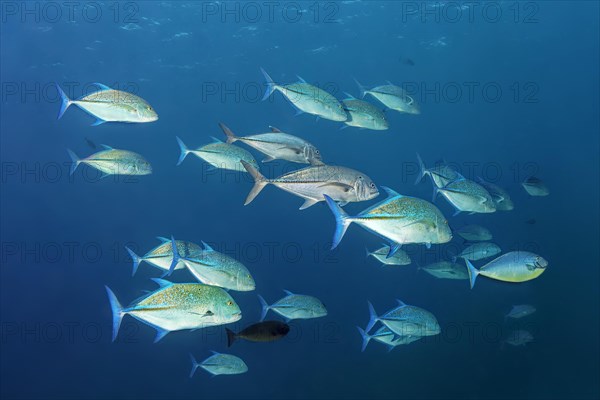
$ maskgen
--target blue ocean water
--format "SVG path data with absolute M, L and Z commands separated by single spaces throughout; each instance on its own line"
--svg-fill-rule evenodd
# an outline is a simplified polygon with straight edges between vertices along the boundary
M 0 396 L 8 398 L 595 398 L 599 395 L 598 297 L 599 45 L 598 3 L 592 2 L 208 2 L 20 2 L 3 1 L 1 6 L 1 267 Z M 454 216 L 452 207 L 441 197 L 435 201 L 454 228 L 473 223 L 489 228 L 503 251 L 529 249 L 549 260 L 547 271 L 534 281 L 514 284 L 480 278 L 472 291 L 467 282 L 436 279 L 416 267 L 446 258 L 464 248 L 458 237 L 444 246 L 406 245 L 413 262 L 410 266 L 380 267 L 374 259 L 365 259 L 365 247 L 374 250 L 383 240 L 357 226 L 351 226 L 337 249 L 329 250 L 336 223 L 323 202 L 300 212 L 301 199 L 270 186 L 245 208 L 242 203 L 253 185 L 247 174 L 208 170 L 202 161 L 190 155 L 179 167 L 176 135 L 193 147 L 224 137 L 216 123 L 223 121 L 239 135 L 267 132 L 270 125 L 309 140 L 319 148 L 326 163 L 351 167 L 403 194 L 431 200 L 429 179 L 416 186 L 418 151 L 428 165 L 445 158 L 470 179 L 481 176 L 507 189 L 516 205 L 514 211 Z M 172 333 L 153 345 L 154 330 L 126 315 L 117 342 L 111 343 L 111 311 L 103 285 L 109 285 L 125 304 L 157 286 L 151 280 L 161 273 L 144 263 L 133 279 L 126 244 L 142 254 L 157 245 L 156 235 L 206 243 L 244 262 L 257 282 L 256 292 L 230 292 L 242 309 L 243 319 L 229 327 L 235 331 L 260 319 L 259 293 L 271 302 L 283 297 L 283 288 L 322 299 L 329 313 L 325 318 L 291 321 L 292 332 L 282 341 L 267 344 L 240 342 L 227 349 L 223 327 Z M 279 92 L 261 102 L 265 87 L 260 66 L 279 83 L 297 82 L 296 74 L 341 98 L 360 95 L 354 79 L 369 87 L 391 82 L 404 86 L 421 105 L 420 116 L 388 111 L 389 131 L 361 130 L 305 114 L 299 116 Z M 389 351 L 374 341 L 361 353 L 361 338 L 355 326 L 367 325 L 369 299 L 380 313 L 395 306 L 396 298 L 434 313 L 442 333 Z M 157 110 L 160 120 L 146 124 L 107 123 L 92 128 L 93 118 L 73 106 L 57 121 L 60 106 L 55 81 L 74 99 L 93 90 L 93 81 L 138 94 Z M 67 148 L 87 157 L 100 143 L 141 153 L 154 165 L 152 176 L 104 178 L 83 165 L 70 178 Z M 245 375 L 209 377 L 203 370 L 190 379 L 189 352 L 201 361 L 212 350 L 234 354 L 244 359 L 250 369 Z M 545 181 L 552 192 L 546 197 L 529 197 L 519 183 L 532 173 Z M 504 321 L 504 315 L 516 304 L 533 304 L 538 312 L 522 320 Z M 515 328 L 530 331 L 534 341 L 515 348 L 503 342 Z M 301 166 L 280 161 L 262 165 L 264 175 L 273 177 Z M 344 207 L 352 216 L 384 197 L 375 200 Z M 191 283 L 193 276 L 178 271 L 172 280 Z

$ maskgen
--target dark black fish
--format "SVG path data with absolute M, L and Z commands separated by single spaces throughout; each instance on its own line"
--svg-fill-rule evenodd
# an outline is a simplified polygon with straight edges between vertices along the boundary
M 412 59 L 405 57 L 400 57 L 400 62 L 405 65 L 412 66 L 416 65 L 415 64 L 415 63 Z
M 243 339 L 255 342 L 268 342 L 278 340 L 282 338 L 288 334 L 290 328 L 287 324 L 280 321 L 266 321 L 254 324 L 247 327 L 240 332 L 236 333 L 226 328 L 225 328 L 227 335 L 228 343 L 228 347 L 230 347 L 236 339 Z
M 88 145 L 93 149 L 96 149 L 97 147 L 95 143 L 91 140 L 86 137 L 85 140 Z
M 535 225 L 537 221 L 535 220 L 537 219 L 532 219 L 534 218 L 527 220 L 526 219 L 525 223 L 533 225 L 534 223 Z

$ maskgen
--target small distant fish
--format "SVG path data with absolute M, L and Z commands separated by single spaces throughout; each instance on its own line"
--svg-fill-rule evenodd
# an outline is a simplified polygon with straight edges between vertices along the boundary
M 89 147 L 95 150 L 96 148 L 97 150 L 97 147 L 95 143 L 93 141 L 86 137 L 85 140 Z
M 404 113 L 413 114 L 420 114 L 420 108 L 415 99 L 407 93 L 404 89 L 389 82 L 385 85 L 378 86 L 371 89 L 367 89 L 361 85 L 356 79 L 355 81 L 359 88 L 361 94 L 361 98 L 363 98 L 368 94 L 374 97 L 383 104 L 390 109 Z
M 64 113 L 71 104 L 75 105 L 98 119 L 91 125 L 96 126 L 108 122 L 144 123 L 151 122 L 158 120 L 158 116 L 154 109 L 143 99 L 131 93 L 113 89 L 100 83 L 95 83 L 100 89 L 97 91 L 82 97 L 76 100 L 70 100 L 57 83 L 56 86 L 62 101 L 61 107 L 58 116 L 58 120 L 62 117 Z
M 146 262 L 153 266 L 168 272 L 173 264 L 174 259 L 173 250 L 172 239 L 161 237 L 157 237 L 161 244 L 150 250 L 143 256 L 139 256 L 127 246 L 125 248 L 133 260 L 133 265 L 132 276 L 135 274 L 141 262 Z M 202 248 L 195 243 L 178 240 L 174 242 L 177 248 L 177 252 L 182 260 L 177 261 L 173 269 L 181 269 L 185 268 L 185 258 L 197 256 L 203 252 Z
M 372 256 L 379 261 L 384 265 L 408 265 L 411 263 L 411 259 L 407 253 L 401 249 L 398 249 L 391 257 L 387 257 L 390 252 L 390 246 L 384 245 L 384 246 L 372 252 L 366 249 L 366 257 Z
M 399 306 L 379 316 L 377 315 L 372 304 L 368 302 L 370 318 L 365 331 L 369 332 L 377 322 L 380 322 L 389 328 L 391 331 L 400 336 L 417 336 L 419 337 L 436 335 L 440 333 L 440 327 L 437 320 L 433 314 L 428 311 L 416 306 L 408 305 L 401 301 L 397 300 Z
M 247 372 L 248 368 L 244 361 L 240 358 L 232 355 L 219 353 L 215 351 L 210 351 L 214 354 L 203 361 L 198 363 L 192 354 L 190 352 L 190 356 L 192 364 L 192 368 L 190 374 L 191 379 L 199 366 L 214 376 L 219 375 L 230 375 L 241 374 Z
M 179 137 L 176 137 L 181 153 L 177 165 L 180 165 L 189 153 L 193 154 L 205 161 L 213 167 L 223 169 L 237 171 L 245 171 L 240 161 L 245 161 L 257 169 L 259 169 L 258 164 L 250 152 L 237 146 L 219 141 L 215 139 L 215 142 L 201 147 L 195 150 L 190 150 Z
M 400 57 L 399 60 L 402 64 L 409 66 L 415 66 L 415 62 L 411 59 L 407 57 Z
M 188 253 L 185 257 L 175 253 L 175 259 L 184 261 L 184 264 L 193 275 L 197 279 L 205 284 L 221 287 L 229 290 L 242 291 L 253 291 L 255 288 L 255 281 L 247 268 L 239 261 L 225 254 L 216 251 L 206 243 L 202 242 L 204 249 L 200 252 Z M 169 272 L 170 274 L 174 269 L 172 263 Z
M 243 339 L 254 342 L 269 342 L 281 339 L 289 333 L 290 329 L 289 325 L 280 321 L 264 321 L 248 326 L 240 332 L 236 333 L 226 328 L 225 327 L 228 341 L 228 348 L 238 339 Z
M 475 269 L 468 259 L 464 259 L 468 268 L 471 288 L 473 288 L 477 276 L 481 275 L 489 278 L 507 282 L 525 282 L 537 278 L 546 270 L 548 263 L 545 259 L 538 255 L 530 252 L 522 251 L 514 251 L 504 254 L 480 268 L 479 270 Z
M 140 155 L 131 151 L 115 149 L 106 145 L 101 145 L 104 149 L 85 158 L 81 159 L 72 151 L 68 149 L 67 150 L 72 162 L 70 169 L 71 176 L 80 164 L 86 164 L 102 172 L 103 176 L 114 175 L 148 175 L 152 173 L 152 168 L 149 162 Z
M 477 182 L 485 188 L 491 195 L 497 211 L 510 211 L 514 209 L 514 204 L 507 191 L 497 185 L 486 181 L 481 178 L 477 178 Z
M 511 332 L 510 332 L 507 338 L 504 342 L 513 346 L 523 346 L 533 341 L 534 340 L 533 335 L 529 332 L 525 330 L 516 330 Z
M 327 316 L 327 310 L 321 301 L 315 297 L 306 295 L 295 294 L 285 289 L 286 296 L 271 305 L 268 305 L 262 296 L 258 295 L 262 308 L 261 322 L 264 319 L 269 310 L 271 310 L 279 314 L 285 318 L 287 322 L 294 319 L 307 319 Z
M 480 213 L 492 213 L 496 211 L 496 206 L 491 196 L 484 187 L 473 181 L 465 178 L 460 178 L 442 187 L 438 187 L 434 188 L 434 199 L 437 193 L 441 193 L 455 209 L 454 216 L 461 212 Z
M 459 258 L 468 259 L 466 260 L 475 261 L 495 256 L 501 252 L 501 250 L 499 246 L 493 243 L 487 242 L 479 242 L 471 245 L 466 248 L 457 256 L 452 258 L 454 263 Z
M 313 145 L 307 141 L 298 137 L 285 133 L 276 128 L 271 127 L 272 132 L 241 137 L 237 136 L 224 124 L 220 123 L 219 125 L 227 137 L 227 143 L 231 144 L 237 141 L 240 141 L 267 155 L 263 162 L 269 162 L 277 159 L 281 159 L 293 162 L 315 165 L 323 165 L 320 151 Z
M 528 316 L 536 312 L 536 308 L 534 306 L 526 304 L 522 304 L 524 305 L 517 305 L 513 306 L 509 313 L 504 317 L 507 318 L 517 319 L 522 318 Z
M 222 288 L 196 283 L 172 283 L 162 279 L 152 278 L 160 287 L 156 290 L 137 300 L 128 307 L 122 307 L 111 289 L 105 286 L 113 314 L 113 330 L 112 341 L 116 339 L 123 316 L 128 314 L 156 329 L 157 333 L 155 339 L 155 343 L 172 331 L 201 328 L 226 324 L 240 320 L 242 315 L 238 306 L 230 295 Z
M 265 100 L 276 90 L 280 91 L 298 110 L 299 114 L 304 112 L 315 115 L 322 118 L 335 121 L 346 121 L 348 117 L 341 104 L 335 97 L 324 90 L 308 83 L 299 77 L 299 82 L 286 85 L 279 85 L 275 83 L 265 70 L 260 68 L 266 80 L 267 86 L 263 99 Z
M 357 328 L 363 340 L 361 350 L 363 353 L 371 339 L 375 340 L 388 346 L 388 351 L 392 350 L 396 347 L 400 345 L 404 345 L 409 344 L 422 338 L 422 336 L 400 336 L 391 331 L 388 327 L 384 325 L 379 328 L 376 332 L 372 334 L 368 334 L 365 330 L 357 326 Z
M 437 278 L 444 279 L 461 280 L 465 280 L 469 279 L 468 271 L 465 266 L 455 263 L 447 261 L 442 261 L 434 263 L 418 268 L 423 270 L 433 276 Z
M 365 101 L 356 99 L 350 95 L 348 95 L 349 97 L 342 101 L 344 109 L 349 115 L 349 119 L 344 122 L 347 126 L 370 129 L 371 130 L 386 130 L 389 128 L 389 124 L 385 117 L 385 115 L 380 109 Z
M 532 196 L 545 196 L 549 195 L 549 189 L 542 180 L 536 177 L 532 176 L 523 181 L 522 185 L 528 194 Z
M 491 232 L 487 228 L 477 225 L 466 225 L 453 231 L 467 241 L 487 241 L 492 240 L 493 237 Z
M 534 218 L 530 219 L 529 219 L 524 222 L 531 225 L 536 224 L 537 220 L 536 222 L 536 219 L 532 219 Z
M 445 243 L 451 240 L 452 234 L 446 219 L 436 206 L 422 199 L 402 195 L 389 188 L 383 187 L 388 194 L 388 198 L 366 209 L 355 216 L 350 216 L 328 196 L 324 196 L 336 220 L 336 228 L 333 239 L 332 249 L 337 247 L 349 226 L 353 222 L 389 241 L 390 246 L 389 258 L 404 244 L 414 243 L 427 245 Z
M 374 182 L 365 174 L 349 168 L 339 166 L 315 165 L 291 172 L 274 179 L 266 179 L 254 166 L 242 161 L 242 165 L 254 179 L 255 183 L 247 197 L 244 205 L 248 205 L 267 185 L 271 184 L 281 189 L 305 199 L 299 210 L 303 210 L 325 199 L 324 194 L 345 205 L 349 202 L 357 202 L 369 200 L 378 196 L 379 192 Z

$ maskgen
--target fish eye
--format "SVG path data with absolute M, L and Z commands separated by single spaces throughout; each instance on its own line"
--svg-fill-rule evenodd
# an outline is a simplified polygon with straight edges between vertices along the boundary
M 149 106 L 148 106 L 145 108 L 149 111 L 150 111 L 153 109 Z
M 229 306 L 232 306 L 233 305 L 233 301 L 229 300 L 228 300 L 226 304 Z
M 375 184 L 372 182 L 370 185 L 371 188 L 375 188 Z
M 358 176 L 358 179 L 362 180 L 364 178 L 362 176 Z
M 320 154 L 320 151 L 319 150 L 315 150 L 316 155 L 317 154 Z

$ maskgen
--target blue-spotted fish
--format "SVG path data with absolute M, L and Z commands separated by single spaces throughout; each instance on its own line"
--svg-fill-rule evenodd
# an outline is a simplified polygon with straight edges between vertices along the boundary
M 192 378 L 198 367 L 202 368 L 214 376 L 219 375 L 232 375 L 244 373 L 248 371 L 248 367 L 242 359 L 236 356 L 228 354 L 219 353 L 215 351 L 211 351 L 212 355 L 203 361 L 198 363 L 190 352 L 192 367 L 189 377 Z
M 326 91 L 308 83 L 298 76 L 300 82 L 284 85 L 280 85 L 275 83 L 265 70 L 260 68 L 266 80 L 267 87 L 263 99 L 265 100 L 276 90 L 281 92 L 295 107 L 298 111 L 298 114 L 305 112 L 326 119 L 336 121 L 346 121 L 348 117 L 341 103 L 332 95 Z
M 70 169 L 71 176 L 80 164 L 86 164 L 102 172 L 103 176 L 114 175 L 148 175 L 152 173 L 152 168 L 149 162 L 141 155 L 130 151 L 125 150 L 115 149 L 106 145 L 101 145 L 104 149 L 85 158 L 81 159 L 72 151 L 68 149 L 67 150 L 72 162 Z
M 389 124 L 385 117 L 385 114 L 381 110 L 370 103 L 355 98 L 348 94 L 348 98 L 343 100 L 342 102 L 344 109 L 349 114 L 349 119 L 343 123 L 348 126 L 362 128 L 373 130 L 386 130 L 389 128 Z
M 388 328 L 398 336 L 416 336 L 420 337 L 436 335 L 440 333 L 440 327 L 437 320 L 433 314 L 428 311 L 416 306 L 408 305 L 397 299 L 398 306 L 380 316 L 377 315 L 374 308 L 370 302 L 368 302 L 370 315 L 370 318 L 365 331 L 369 332 L 376 323 L 380 322 Z
M 257 169 L 259 168 L 257 163 L 251 153 L 244 149 L 234 145 L 222 142 L 216 139 L 213 143 L 200 147 L 195 150 L 190 150 L 178 136 L 176 138 L 180 148 L 180 156 L 177 165 L 181 164 L 188 154 L 192 153 L 215 168 L 237 171 L 245 171 L 240 161 L 245 161 Z
M 62 102 L 58 117 L 59 120 L 70 105 L 75 105 L 96 118 L 96 122 L 91 125 L 95 126 L 107 122 L 143 123 L 156 121 L 158 116 L 154 109 L 143 99 L 131 93 L 113 89 L 105 85 L 99 83 L 95 83 L 99 90 L 75 100 L 71 100 L 63 91 L 58 84 L 56 86 Z
M 135 301 L 128 307 L 122 307 L 112 290 L 106 286 L 107 292 L 113 315 L 113 330 L 112 341 L 116 339 L 122 319 L 127 314 L 156 329 L 155 343 L 172 331 L 201 328 L 226 324 L 235 322 L 241 319 L 242 314 L 238 306 L 230 295 L 222 288 L 196 283 L 172 283 L 162 279 L 155 278 L 153 279 L 160 287 L 156 290 Z
M 388 351 L 392 350 L 396 347 L 400 345 L 404 345 L 409 344 L 422 338 L 422 336 L 413 336 L 409 335 L 405 336 L 400 336 L 391 331 L 387 326 L 383 325 L 376 331 L 372 334 L 367 333 L 361 328 L 357 326 L 357 328 L 363 340 L 361 350 L 363 353 L 371 339 L 379 342 L 384 344 L 388 347 Z
M 437 207 L 427 201 L 417 198 L 401 195 L 389 188 L 383 187 L 389 195 L 387 199 L 374 205 L 355 216 L 350 216 L 335 203 L 329 196 L 325 195 L 326 200 L 336 220 L 336 228 L 333 240 L 332 250 L 338 245 L 350 224 L 354 222 L 366 229 L 386 239 L 390 242 L 389 258 L 404 244 L 415 243 L 428 245 L 445 243 L 451 240 L 452 234 L 447 221 Z
M 474 267 L 469 260 L 465 259 L 469 274 L 471 288 L 473 288 L 476 279 L 479 275 L 501 281 L 518 283 L 528 281 L 536 278 L 542 274 L 546 269 L 548 265 L 548 261 L 536 254 L 525 251 L 513 251 L 504 254 L 483 266 L 479 270 Z
M 161 244 L 150 250 L 143 256 L 139 256 L 132 250 L 129 247 L 125 247 L 133 261 L 133 267 L 132 276 L 135 274 L 141 262 L 146 262 L 151 265 L 164 271 L 169 271 L 173 265 L 174 256 L 173 251 L 172 239 L 161 237 L 157 237 Z M 201 254 L 203 250 L 201 246 L 191 242 L 179 240 L 175 241 L 180 260 L 175 264 L 174 269 L 181 269 L 185 268 L 185 259 L 195 257 Z
M 327 310 L 321 301 L 314 296 L 295 294 L 285 289 L 286 296 L 269 306 L 262 296 L 258 295 L 262 307 L 261 322 L 265 318 L 269 310 L 272 310 L 285 318 L 287 322 L 294 319 L 307 319 L 327 316 Z
M 496 206 L 489 192 L 481 185 L 471 180 L 464 178 L 460 178 L 449 183 L 442 187 L 434 187 L 434 199 L 439 192 L 447 199 L 449 203 L 455 207 L 455 216 L 461 212 L 480 213 L 492 213 L 496 211 Z
M 389 82 L 385 85 L 378 86 L 368 89 L 362 86 L 359 82 L 355 80 L 361 92 L 361 98 L 364 98 L 368 94 L 372 96 L 390 109 L 404 113 L 411 114 L 420 114 L 420 108 L 414 97 L 408 94 L 404 89 Z
M 239 261 L 225 254 L 216 251 L 203 241 L 204 250 L 190 254 L 185 257 L 181 254 L 175 254 L 176 260 L 180 257 L 190 272 L 202 283 L 237 291 L 251 291 L 255 289 L 255 281 L 247 268 Z

